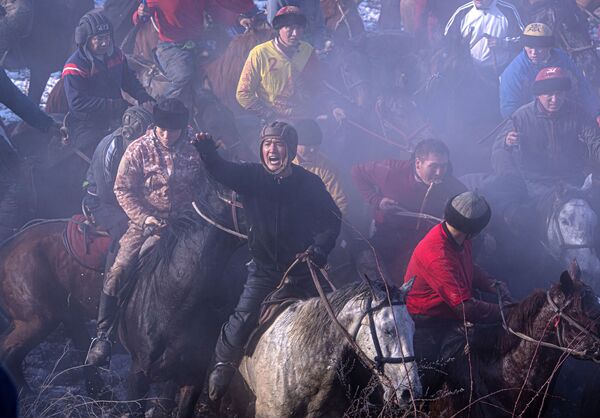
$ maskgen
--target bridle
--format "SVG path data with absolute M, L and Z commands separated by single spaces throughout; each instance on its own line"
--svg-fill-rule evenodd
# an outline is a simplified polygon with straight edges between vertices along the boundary
M 581 323 L 564 311 L 574 302 L 572 298 L 567 299 L 563 306 L 559 307 L 552 297 L 549 289 L 546 293 L 546 298 L 549 305 L 552 308 L 554 315 L 551 320 L 554 324 L 557 333 L 558 345 L 544 341 L 535 339 L 523 333 L 516 331 L 509 327 L 506 321 L 500 291 L 496 285 L 503 328 L 509 333 L 525 341 L 540 345 L 541 346 L 558 350 L 582 358 L 591 359 L 596 362 L 600 362 L 599 353 L 600 355 L 600 337 L 590 330 L 585 328 Z M 583 351 L 570 348 L 569 349 L 564 337 L 564 333 L 565 323 L 567 323 L 581 332 L 586 337 L 591 337 L 594 341 L 593 349 Z
M 368 317 L 370 334 L 376 353 L 376 355 L 373 360 L 376 370 L 383 375 L 385 364 L 404 364 L 417 361 L 414 356 L 387 357 L 383 355 L 374 319 L 374 313 L 379 310 L 386 307 L 401 306 L 405 306 L 404 302 L 397 300 L 392 300 L 390 304 L 386 298 L 380 303 L 375 306 L 372 306 L 373 300 L 373 296 L 369 295 L 366 304 L 366 309 L 363 313 L 359 323 L 362 323 L 365 317 Z M 359 325 L 354 334 L 354 339 L 355 341 L 360 327 Z

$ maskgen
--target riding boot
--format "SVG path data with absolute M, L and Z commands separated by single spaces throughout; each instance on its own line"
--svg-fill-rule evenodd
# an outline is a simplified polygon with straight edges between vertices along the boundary
M 117 297 L 108 295 L 103 292 L 101 294 L 97 325 L 97 336 L 93 339 L 85 361 L 85 365 L 99 366 L 109 362 L 111 353 L 111 337 L 113 325 L 117 310 Z
M 209 377 L 209 386 L 208 391 L 210 401 L 216 402 L 222 398 L 226 391 L 230 383 L 232 378 L 236 371 L 236 367 L 232 363 L 218 362 L 215 366 Z

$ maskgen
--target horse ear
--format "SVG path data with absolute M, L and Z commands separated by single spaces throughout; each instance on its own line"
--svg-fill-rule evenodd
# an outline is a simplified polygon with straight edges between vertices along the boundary
M 573 281 L 579 281 L 581 277 L 581 270 L 575 257 L 571 262 L 569 266 L 568 273 L 570 277 Z
M 416 278 L 416 276 L 413 276 L 410 280 L 404 283 L 399 289 L 400 295 L 402 302 L 405 302 L 408 294 L 412 288 L 413 285 Z
M 560 277 L 560 288 L 563 294 L 568 295 L 573 292 L 574 284 L 573 279 L 568 271 L 563 271 L 563 272 Z

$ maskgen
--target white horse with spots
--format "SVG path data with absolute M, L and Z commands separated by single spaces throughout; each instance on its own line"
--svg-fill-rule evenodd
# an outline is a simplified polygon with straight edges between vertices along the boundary
M 392 288 L 391 305 L 381 285 L 351 284 L 328 295 L 328 299 L 338 321 L 365 355 L 382 373 L 372 373 L 371 369 L 358 360 L 355 349 L 329 315 L 322 300 L 317 298 L 297 302 L 289 306 L 262 335 L 250 357 L 244 357 L 239 369 L 247 384 L 256 397 L 255 410 L 256 417 L 341 417 L 351 405 L 353 396 L 360 396 L 361 391 L 371 383 L 374 374 L 376 384 L 371 386 L 383 387 L 383 403 L 389 402 L 396 408 L 408 408 L 421 394 L 421 387 L 413 350 L 414 323 L 407 311 L 404 300 L 413 282 L 398 289 Z

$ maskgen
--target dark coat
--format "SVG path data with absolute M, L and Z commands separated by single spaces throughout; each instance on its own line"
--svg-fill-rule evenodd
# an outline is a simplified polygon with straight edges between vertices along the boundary
M 127 105 L 122 98 L 123 90 L 141 103 L 152 100 L 128 65 L 124 54 L 116 47 L 113 54 L 104 63 L 95 59 L 93 64 L 80 47 L 66 62 L 61 76 L 64 80 L 64 87 L 68 102 L 70 114 L 77 120 L 95 123 L 101 126 L 107 126 L 112 118 L 120 118 Z
M 596 123 L 583 108 L 573 102 L 567 101 L 556 115 L 551 116 L 544 110 L 536 98 L 536 100 L 518 109 L 508 121 L 498 136 L 492 150 L 492 165 L 498 174 L 520 173 L 524 179 L 533 181 L 550 179 L 561 180 L 573 184 L 579 184 L 585 176 L 589 162 L 596 166 L 600 161 L 600 129 Z M 519 148 L 508 149 L 505 145 L 505 139 L 508 131 L 517 131 L 521 135 Z
M 311 245 L 318 246 L 324 254 L 329 254 L 335 245 L 341 226 L 341 213 L 319 177 L 296 165 L 292 165 L 292 174 L 283 178 L 277 178 L 270 174 L 259 164 L 240 164 L 224 161 L 214 149 L 203 154 L 202 158 L 208 171 L 218 182 L 239 193 L 248 225 L 248 242 L 251 255 L 259 268 L 283 273 L 294 262 L 296 255 L 303 252 Z M 305 267 L 300 267 L 294 272 L 299 274 L 301 269 L 305 273 Z
M 118 168 L 126 147 L 120 129 L 102 139 L 94 152 L 91 163 L 86 176 L 88 196 L 86 202 L 92 213 L 97 224 L 108 231 L 113 239 L 123 233 L 127 227 L 128 217 L 118 203 L 113 190 Z

